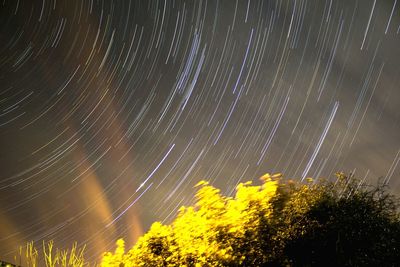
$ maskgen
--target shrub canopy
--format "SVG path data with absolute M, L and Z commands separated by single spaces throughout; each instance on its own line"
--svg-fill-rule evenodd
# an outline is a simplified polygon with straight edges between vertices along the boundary
M 315 182 L 309 178 L 306 184 L 292 181 L 284 181 L 280 175 L 271 176 L 267 174 L 261 177 L 262 185 L 254 185 L 250 182 L 238 184 L 234 198 L 221 195 L 219 190 L 205 182 L 199 182 L 195 205 L 181 208 L 175 220 L 169 225 L 164 225 L 158 222 L 154 223 L 146 234 L 140 238 L 135 246 L 125 253 L 123 240 L 118 241 L 115 253 L 105 252 L 101 267 L 116 266 L 253 266 L 395 266 L 400 262 L 400 224 L 397 201 L 380 186 L 371 188 L 361 184 L 357 179 L 338 173 L 336 182 Z

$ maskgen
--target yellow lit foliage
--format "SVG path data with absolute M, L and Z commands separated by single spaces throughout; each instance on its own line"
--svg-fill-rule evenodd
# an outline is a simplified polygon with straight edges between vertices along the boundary
M 250 182 L 239 184 L 234 197 L 222 196 L 219 190 L 205 182 L 200 182 L 197 186 L 196 203 L 191 207 L 182 207 L 174 221 L 169 225 L 163 225 L 158 222 L 153 224 L 149 232 L 139 239 L 136 245 L 125 254 L 122 241 L 117 241 L 117 249 L 115 253 L 105 253 L 101 267 L 172 266 L 197 267 L 208 266 L 397 266 L 400 261 L 400 217 L 398 211 L 399 204 L 379 187 L 371 190 L 366 187 L 362 187 L 359 181 L 338 172 L 336 182 L 321 181 L 317 182 L 308 177 L 305 183 L 290 181 L 283 182 L 280 174 L 271 176 L 267 174 L 261 177 L 262 185 L 256 186 Z
M 115 254 L 105 253 L 101 265 L 102 267 L 117 266 L 224 266 L 230 263 L 242 263 L 248 253 L 261 253 L 253 244 L 257 243 L 257 229 L 261 220 L 268 218 L 272 211 L 271 200 L 277 195 L 278 181 L 264 177 L 264 183 L 260 186 L 255 186 L 248 182 L 237 186 L 235 197 L 226 197 L 221 195 L 219 190 L 203 181 L 198 184 L 199 189 L 196 195 L 196 204 L 192 207 L 182 207 L 175 221 L 167 227 L 158 222 L 154 223 L 147 234 L 140 238 L 136 245 L 126 255 L 120 256 L 121 241 L 117 242 L 117 250 Z M 243 241 L 252 242 L 250 246 Z M 123 261 L 124 265 L 120 265 Z

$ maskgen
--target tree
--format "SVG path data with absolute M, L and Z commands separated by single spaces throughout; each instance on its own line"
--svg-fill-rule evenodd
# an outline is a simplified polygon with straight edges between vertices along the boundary
M 284 181 L 280 175 L 271 176 L 267 174 L 263 176 L 261 185 L 253 185 L 249 182 L 237 185 L 235 197 L 222 196 L 219 190 L 205 182 L 199 182 L 195 206 L 181 208 L 178 215 L 170 225 L 163 225 L 158 222 L 154 223 L 147 234 L 141 237 L 134 247 L 124 254 L 123 244 L 120 240 L 116 254 L 105 253 L 101 266 L 197 266 L 313 266 L 394 266 L 400 262 L 400 222 L 398 210 L 398 201 L 381 186 L 371 188 L 361 184 L 352 176 L 348 177 L 342 173 L 337 173 L 338 180 L 334 183 L 323 181 L 317 183 L 310 179 L 304 184 L 292 181 Z
M 356 179 L 347 177 L 342 173 L 338 173 L 338 185 L 330 184 L 319 191 L 321 194 L 316 202 L 308 208 L 300 220 L 295 220 L 290 222 L 293 226 L 290 231 L 290 235 L 285 244 L 284 255 L 296 266 L 397 266 L 400 261 L 400 223 L 398 211 L 398 201 L 392 196 L 385 192 L 384 187 L 380 186 L 373 188 L 361 187 Z M 294 217 L 285 216 L 290 219 Z

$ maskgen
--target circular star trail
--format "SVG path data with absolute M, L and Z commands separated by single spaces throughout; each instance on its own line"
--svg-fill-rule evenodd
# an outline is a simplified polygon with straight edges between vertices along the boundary
M 0 255 L 11 258 L 17 246 L 31 240 L 37 241 L 54 239 L 58 246 L 67 247 L 74 241 L 87 244 L 89 258 L 98 258 L 103 251 L 112 249 L 116 239 L 123 236 L 130 246 L 156 220 L 167 222 L 174 217 L 179 207 L 192 203 L 195 184 L 204 179 L 221 189 L 224 194 L 231 194 L 239 182 L 258 179 L 264 173 L 282 172 L 288 178 L 331 177 L 335 171 L 352 172 L 365 181 L 376 182 L 379 178 L 397 192 L 399 188 L 400 134 L 400 3 L 396 0 L 340 1 L 336 0 L 246 1 L 173 1 L 44 0 L 40 1 L 4 0 L 0 6 Z

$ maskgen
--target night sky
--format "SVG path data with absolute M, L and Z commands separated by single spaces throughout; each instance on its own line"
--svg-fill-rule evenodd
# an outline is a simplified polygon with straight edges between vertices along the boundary
M 0 258 L 11 258 L 17 246 L 31 240 L 37 241 L 54 239 L 58 247 L 69 247 L 73 241 L 87 245 L 89 258 L 98 258 L 103 251 L 113 249 L 115 240 L 123 236 L 129 247 L 156 220 L 167 223 L 174 217 L 179 207 L 193 203 L 194 185 L 204 179 L 219 188 L 223 194 L 231 195 L 239 181 L 257 180 L 264 173 L 282 172 L 286 178 L 324 177 L 332 180 L 336 171 L 354 172 L 358 178 L 374 183 L 379 180 L 389 184 L 393 192 L 400 192 L 400 0 L 349 0 L 203 1 L 35 0 L 2 0 L 0 7 Z

